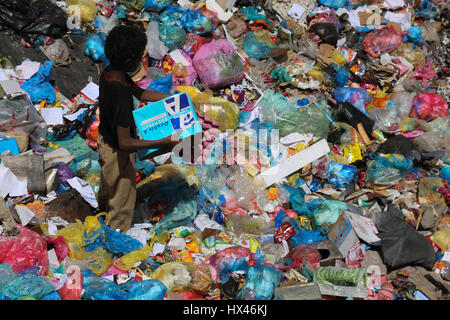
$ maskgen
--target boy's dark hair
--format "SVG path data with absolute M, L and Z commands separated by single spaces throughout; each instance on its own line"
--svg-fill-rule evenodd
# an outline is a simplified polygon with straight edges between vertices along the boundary
M 122 68 L 124 65 L 127 59 L 135 60 L 141 58 L 142 53 L 145 49 L 147 42 L 146 34 L 142 31 L 134 27 L 120 25 L 113 28 L 109 33 L 106 39 L 105 46 L 105 54 L 114 68 Z

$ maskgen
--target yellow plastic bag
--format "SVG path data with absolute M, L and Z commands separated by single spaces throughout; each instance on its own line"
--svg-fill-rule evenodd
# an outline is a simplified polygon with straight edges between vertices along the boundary
M 95 216 L 87 216 L 85 219 L 84 226 L 87 233 L 89 234 L 96 231 L 101 228 L 101 224 L 98 220 L 99 217 L 103 216 L 107 217 L 105 222 L 107 226 L 108 225 L 111 219 L 111 215 L 105 212 L 101 212 L 103 213 L 100 213 Z
M 67 0 L 66 3 L 69 9 L 75 14 L 79 14 L 83 22 L 91 22 L 96 18 L 98 11 L 97 6 L 93 0 Z M 76 12 L 79 11 L 79 13 Z
M 234 103 L 220 97 L 215 97 L 207 93 L 203 93 L 192 98 L 191 96 L 192 103 L 197 107 L 198 111 L 204 114 L 208 117 L 218 122 L 219 124 L 219 129 L 223 132 L 229 129 L 235 130 L 237 126 L 240 113 L 239 107 Z
M 450 251 L 450 227 L 447 227 L 436 232 L 430 237 L 432 241 L 436 243 L 443 252 L 446 251 Z
M 202 92 L 197 88 L 193 86 L 179 86 L 178 85 L 177 90 L 181 92 L 186 92 L 189 96 L 192 99 L 201 94 Z
M 143 261 L 147 259 L 152 252 L 152 248 L 148 246 L 146 246 L 142 248 L 131 252 L 119 258 L 114 261 L 114 266 L 122 270 L 126 270 L 127 271 L 134 267 L 135 264 L 139 261 Z
M 98 275 L 104 274 L 110 267 L 113 263 L 113 254 L 101 247 L 99 247 L 91 252 L 87 252 L 83 250 L 84 254 L 81 260 L 85 260 L 88 261 L 91 270 Z

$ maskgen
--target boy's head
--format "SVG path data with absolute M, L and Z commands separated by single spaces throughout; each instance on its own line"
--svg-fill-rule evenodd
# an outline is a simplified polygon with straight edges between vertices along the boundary
M 105 54 L 109 60 L 111 65 L 115 69 L 119 69 L 128 72 L 134 71 L 139 65 L 143 56 L 147 42 L 147 38 L 145 33 L 137 28 L 121 25 L 113 28 L 109 33 L 106 39 L 105 46 Z

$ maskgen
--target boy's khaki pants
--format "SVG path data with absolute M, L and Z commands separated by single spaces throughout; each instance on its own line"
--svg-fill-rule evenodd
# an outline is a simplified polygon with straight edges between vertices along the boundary
M 109 226 L 114 229 L 119 229 L 124 233 L 130 229 L 134 213 L 136 198 L 136 172 L 135 168 L 136 160 L 136 153 L 132 152 L 122 151 L 111 147 L 103 138 L 99 131 L 97 140 L 98 144 L 99 162 L 102 170 L 101 175 L 101 182 L 98 197 L 99 207 L 103 210 L 111 215 Z

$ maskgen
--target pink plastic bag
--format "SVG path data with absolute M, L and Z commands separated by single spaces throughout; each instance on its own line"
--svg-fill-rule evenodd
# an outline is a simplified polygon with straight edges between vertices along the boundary
M 44 238 L 38 234 L 18 224 L 16 225 L 20 230 L 20 234 L 16 237 L 9 238 L 0 236 L 0 263 L 5 263 L 10 265 L 13 269 L 14 273 L 17 273 L 29 267 L 39 267 L 40 269 L 38 273 L 40 275 L 46 275 L 48 268 L 48 263 L 47 244 Z
M 438 95 L 431 93 L 424 92 L 418 94 L 414 97 L 412 105 L 411 114 L 418 118 L 426 121 L 430 121 L 436 118 L 441 117 L 448 117 L 448 104 L 443 98 Z
M 203 84 L 210 88 L 217 88 L 239 83 L 243 79 L 245 71 L 243 63 L 235 51 L 233 45 L 228 41 L 224 39 L 214 40 L 200 47 L 200 48 L 193 58 L 193 65 L 199 77 Z
M 66 242 L 65 241 L 63 236 L 59 236 L 55 238 L 51 237 L 49 237 L 45 238 L 47 244 L 53 244 L 57 258 L 60 263 L 69 255 L 69 248 Z
M 378 29 L 377 29 L 370 32 L 365 36 L 362 42 L 366 52 L 373 58 L 378 58 L 381 54 L 386 53 L 390 53 L 398 47 L 403 43 L 402 34 L 396 31 L 393 26 L 390 26 Z

